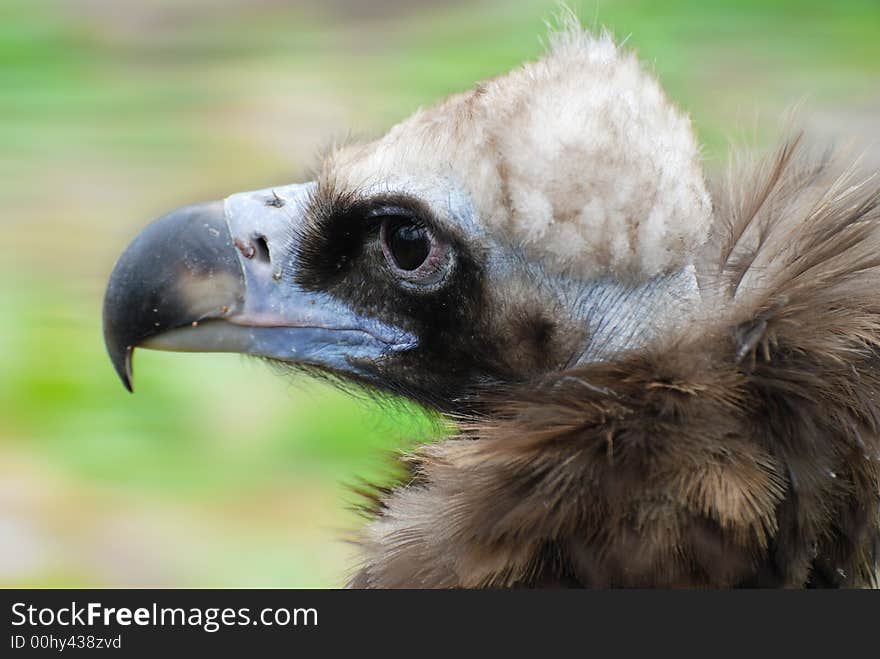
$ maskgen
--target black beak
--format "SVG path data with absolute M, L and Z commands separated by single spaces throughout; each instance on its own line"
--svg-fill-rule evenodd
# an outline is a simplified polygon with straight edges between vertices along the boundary
M 222 201 L 181 208 L 153 222 L 129 245 L 115 266 L 104 298 L 104 338 L 112 363 L 127 389 L 132 390 L 132 350 L 148 339 L 168 330 L 222 316 L 230 310 L 241 306 L 244 293 L 244 275 L 234 252 L 232 240 L 225 220 Z
M 307 184 L 234 195 L 221 202 L 199 204 L 179 209 L 151 223 L 124 251 L 112 272 L 104 300 L 104 338 L 112 363 L 127 389 L 132 390 L 132 355 L 136 346 L 183 351 L 247 353 L 295 363 L 309 364 L 368 379 L 374 375 L 377 363 L 399 351 L 411 349 L 417 341 L 410 334 L 371 318 L 360 316 L 340 301 L 324 293 L 304 290 L 296 284 L 298 238 L 312 187 Z

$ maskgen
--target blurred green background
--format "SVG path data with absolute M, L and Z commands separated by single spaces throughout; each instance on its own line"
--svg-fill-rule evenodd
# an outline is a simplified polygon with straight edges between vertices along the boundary
M 427 417 L 404 405 L 380 408 L 310 381 L 281 379 L 263 364 L 232 355 L 178 355 L 141 351 L 136 357 L 137 396 L 124 393 L 104 353 L 100 328 L 101 295 L 115 256 L 149 219 L 185 203 L 305 179 L 316 152 L 338 139 L 375 136 L 418 107 L 538 55 L 554 2 L 316 1 L 242 0 L 0 0 L 0 217 L 3 247 L 0 262 L 0 585 L 169 585 L 334 586 L 343 584 L 351 552 L 340 539 L 357 524 L 346 485 L 388 473 L 384 454 L 435 434 Z M 880 2 L 820 2 L 606 0 L 571 4 L 587 25 L 607 25 L 656 70 L 673 98 L 692 114 L 711 170 L 723 166 L 729 139 L 766 142 L 778 127 L 776 117 L 799 101 L 808 109 L 803 120 L 819 138 L 854 139 L 867 150 L 867 165 L 880 167 Z

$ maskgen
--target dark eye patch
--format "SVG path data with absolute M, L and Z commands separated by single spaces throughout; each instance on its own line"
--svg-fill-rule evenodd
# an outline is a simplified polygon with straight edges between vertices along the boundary
M 313 290 L 324 289 L 342 281 L 363 255 L 364 249 L 372 236 L 379 237 L 383 223 L 391 219 L 402 230 L 408 222 L 413 228 L 396 232 L 394 239 L 402 260 L 401 267 L 414 264 L 418 269 L 419 250 L 426 246 L 419 241 L 419 231 L 429 232 L 432 217 L 429 209 L 420 201 L 404 195 L 384 195 L 366 198 L 351 194 L 341 194 L 326 187 L 317 190 L 309 206 L 309 217 L 298 243 L 296 258 L 298 264 L 296 275 L 298 283 Z

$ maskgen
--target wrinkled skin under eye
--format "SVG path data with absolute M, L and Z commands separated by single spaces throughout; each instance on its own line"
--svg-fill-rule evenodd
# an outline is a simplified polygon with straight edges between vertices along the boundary
M 387 216 L 381 219 L 380 232 L 380 239 L 383 253 L 392 271 L 401 278 L 409 282 L 429 284 L 437 282 L 443 276 L 449 250 L 448 244 L 434 235 L 428 227 L 410 217 Z

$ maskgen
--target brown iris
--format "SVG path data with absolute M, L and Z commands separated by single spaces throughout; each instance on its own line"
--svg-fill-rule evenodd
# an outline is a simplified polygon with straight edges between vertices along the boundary
M 437 239 L 430 229 L 420 222 L 410 217 L 404 216 L 388 215 L 381 220 L 380 238 L 383 252 L 393 271 L 404 279 L 415 282 L 426 282 L 435 278 L 444 262 L 447 251 L 446 243 Z

